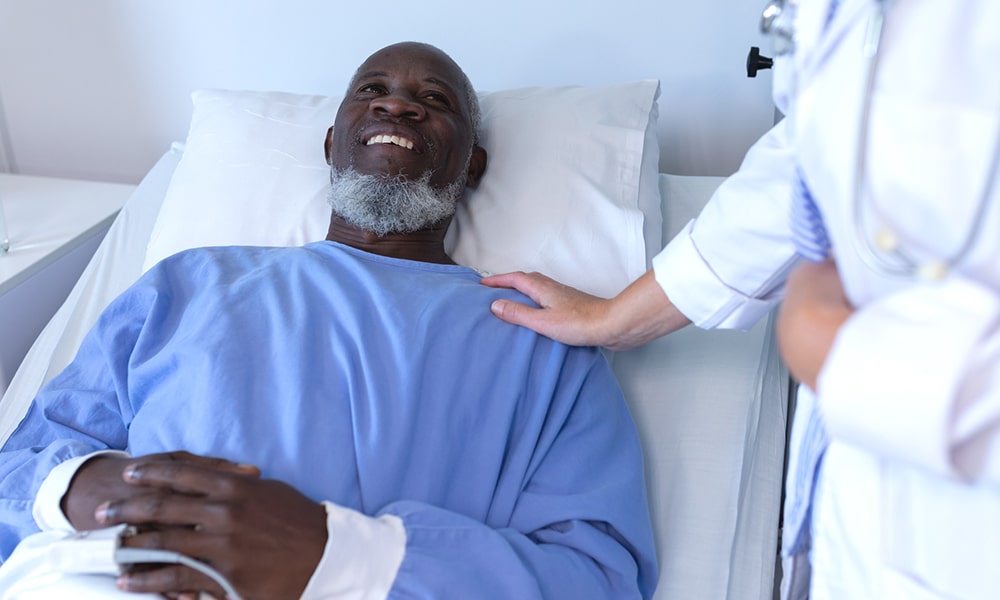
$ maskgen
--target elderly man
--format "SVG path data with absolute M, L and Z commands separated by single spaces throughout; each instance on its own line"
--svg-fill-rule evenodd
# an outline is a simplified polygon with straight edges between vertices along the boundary
M 158 564 L 104 579 L 108 589 L 174 595 L 204 592 L 270 599 L 306 597 L 618 598 L 651 596 L 657 576 L 638 438 L 619 389 L 599 350 L 569 347 L 495 319 L 481 308 L 497 298 L 521 299 L 519 293 L 480 286 L 477 272 L 455 264 L 444 251 L 443 238 L 458 200 L 486 171 L 486 152 L 477 145 L 478 106 L 473 88 L 460 68 L 440 49 L 407 42 L 378 50 L 358 68 L 325 142 L 331 177 L 332 214 L 327 240 L 296 248 L 211 247 L 179 253 L 154 267 L 106 309 L 71 364 L 41 391 L 0 456 L 0 554 L 5 558 L 25 539 L 0 571 L 0 588 L 33 569 L 18 559 L 76 531 L 129 525 L 122 547 L 176 552 L 213 568 L 233 590 L 184 565 Z

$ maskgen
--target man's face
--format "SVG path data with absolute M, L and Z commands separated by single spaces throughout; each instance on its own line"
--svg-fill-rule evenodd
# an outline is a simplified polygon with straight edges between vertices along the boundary
M 437 49 L 419 44 L 404 43 L 387 47 L 370 56 L 358 70 L 338 111 L 328 149 L 328 157 L 332 165 L 340 170 L 351 168 L 362 174 L 381 174 L 415 180 L 430 171 L 430 186 L 441 188 L 457 181 L 465 183 L 473 141 L 470 111 L 462 73 L 450 59 Z

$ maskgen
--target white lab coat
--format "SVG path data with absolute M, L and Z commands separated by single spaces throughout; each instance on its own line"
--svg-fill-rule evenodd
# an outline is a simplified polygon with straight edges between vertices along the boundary
M 819 473 L 813 507 L 812 598 L 1000 598 L 1000 181 L 993 181 L 981 230 L 967 256 L 940 282 L 881 275 L 864 265 L 857 250 L 852 202 L 858 126 L 867 61 L 862 55 L 863 37 L 876 0 L 842 0 L 833 20 L 826 26 L 827 0 L 802 0 L 799 11 L 797 49 L 789 69 L 776 78 L 776 101 L 788 113 L 785 151 L 771 149 L 772 138 L 750 152 L 777 157 L 752 177 L 784 179 L 796 161 L 822 213 L 849 300 L 859 309 L 841 331 L 817 382 L 818 403 L 832 440 Z M 909 253 L 923 259 L 952 257 L 968 238 L 1000 137 L 1000 6 L 996 0 L 898 0 L 889 2 L 879 75 L 873 99 L 863 202 L 863 220 L 868 237 L 879 227 L 891 228 Z M 658 280 L 680 309 L 700 326 L 746 326 L 755 302 L 775 300 L 781 289 L 766 273 L 781 275 L 784 263 L 774 258 L 787 245 L 787 200 L 761 199 L 761 190 L 741 185 L 749 176 L 741 173 L 654 263 Z M 698 279 L 685 290 L 685 276 L 700 269 L 716 276 L 715 290 Z M 784 201 L 783 221 L 761 226 L 761 212 L 775 210 Z M 686 246 L 695 249 L 695 266 L 674 269 Z M 746 220 L 752 228 L 735 236 L 720 228 L 737 227 Z M 767 283 L 765 294 L 756 294 L 753 285 Z M 776 182 L 772 194 L 783 193 Z

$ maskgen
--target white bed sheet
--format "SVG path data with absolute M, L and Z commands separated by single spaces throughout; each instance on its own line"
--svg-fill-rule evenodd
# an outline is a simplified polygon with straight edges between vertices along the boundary
M 748 331 L 708 331 L 690 327 L 635 349 L 614 354 L 612 363 L 636 421 L 644 448 L 648 487 L 661 573 L 655 599 L 696 599 L 760 600 L 774 597 L 789 386 L 788 371 L 778 357 L 771 318 Z M 661 174 L 659 180 L 663 206 L 663 240 L 669 240 L 698 213 L 724 178 Z
M 0 403 L 0 443 L 6 440 L 16 427 L 38 389 L 71 362 L 82 339 L 107 304 L 139 277 L 145 255 L 145 248 L 168 184 L 182 153 L 178 145 L 173 145 L 148 173 L 121 210 L 97 250 L 63 304 L 39 335 L 20 365 Z
M 788 375 L 778 358 L 769 321 L 748 332 L 705 331 L 689 328 L 631 351 L 611 355 L 613 367 L 620 380 L 642 438 L 661 574 L 655 599 L 770 599 L 773 593 L 778 534 L 788 388 Z M 13 431 L 39 387 L 70 362 L 80 342 L 106 304 L 140 275 L 146 245 L 168 184 L 182 153 L 175 145 L 152 168 L 122 210 L 72 292 L 29 351 L 0 404 L 0 443 Z M 663 239 L 668 239 L 700 210 L 722 178 L 661 175 L 659 181 L 664 208 Z

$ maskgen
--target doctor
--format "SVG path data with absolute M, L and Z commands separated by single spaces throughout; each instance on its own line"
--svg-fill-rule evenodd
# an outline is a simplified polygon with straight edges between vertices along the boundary
M 760 313 L 753 308 L 785 295 L 778 326 L 782 355 L 802 383 L 792 435 L 783 545 L 786 558 L 785 597 L 836 598 L 1000 598 L 1000 81 L 1000 4 L 992 0 L 844 0 L 788 1 L 770 5 L 765 20 L 793 49 L 775 80 L 775 99 L 789 117 L 752 149 L 746 162 L 693 223 L 654 260 L 653 270 L 610 301 L 583 296 L 539 275 L 505 274 L 484 281 L 491 285 L 511 285 L 529 293 L 542 309 L 504 302 L 492 306 L 497 316 L 569 341 L 629 348 L 683 326 L 687 319 L 702 327 L 742 326 Z M 783 224 L 761 222 L 765 188 L 778 192 L 780 179 L 792 182 L 792 205 Z M 782 250 L 790 239 L 809 260 L 794 269 L 784 288 L 775 283 L 784 279 Z M 747 180 L 761 181 L 762 187 L 735 201 Z M 762 148 L 789 160 L 761 163 Z M 674 260 L 692 246 L 698 254 Z M 762 283 L 752 291 L 746 281 Z

